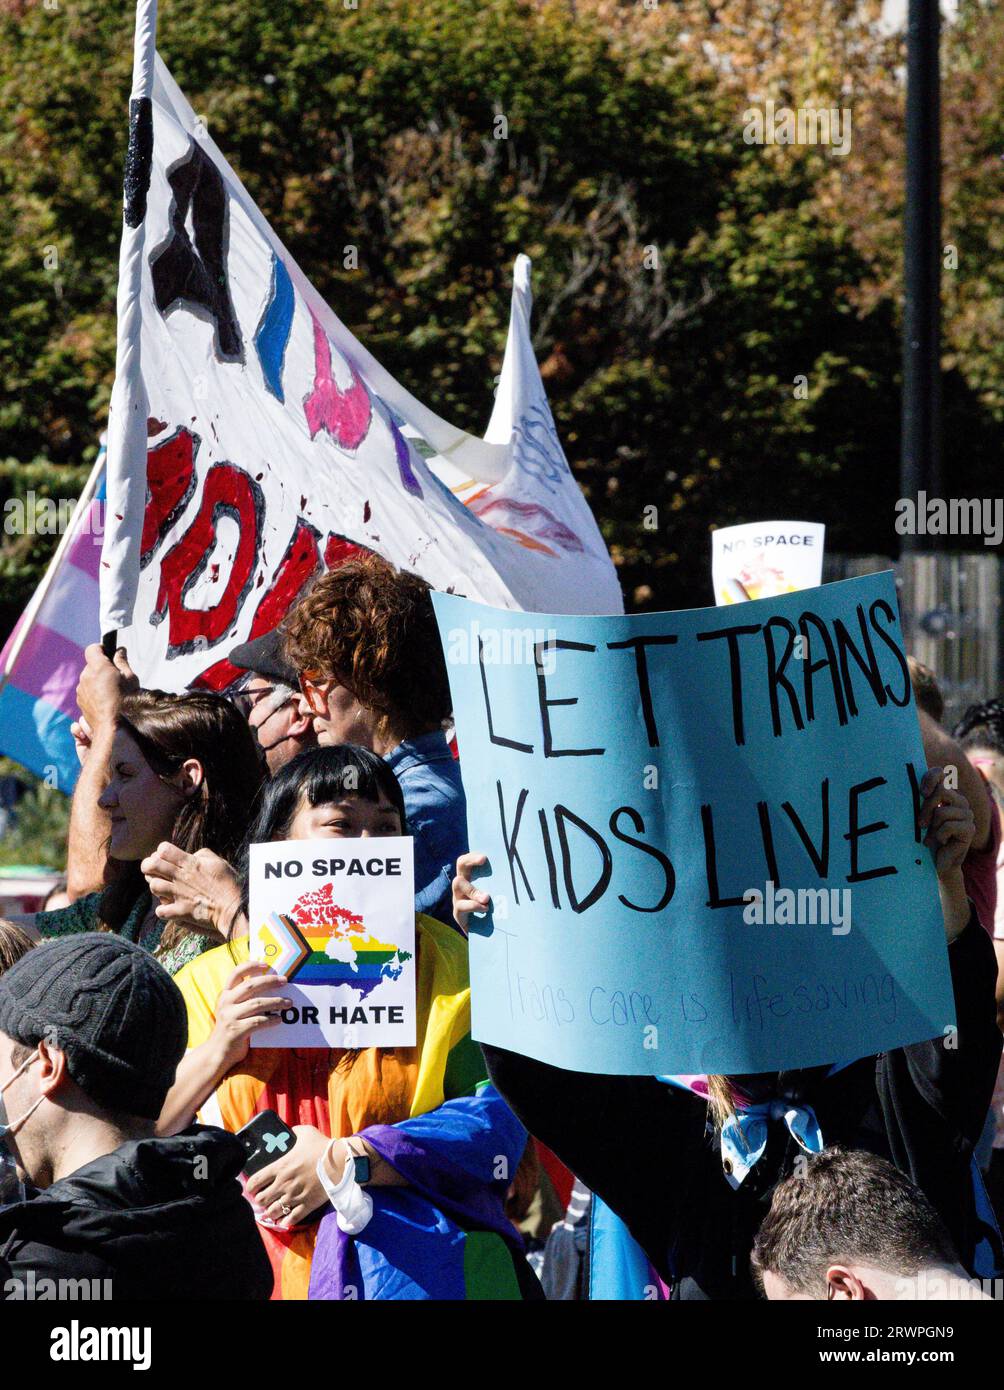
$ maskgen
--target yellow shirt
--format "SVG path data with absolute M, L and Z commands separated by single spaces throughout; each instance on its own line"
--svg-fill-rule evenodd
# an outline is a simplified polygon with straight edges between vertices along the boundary
M 367 1048 L 353 1052 L 331 1049 L 251 1048 L 248 1057 L 223 1078 L 205 1109 L 204 1119 L 218 1122 L 234 1133 L 264 1110 L 273 1109 L 287 1125 L 311 1125 L 330 1137 L 347 1137 L 375 1124 L 393 1124 L 436 1108 L 446 1099 L 472 1094 L 486 1074 L 481 1051 L 470 1037 L 470 995 L 466 938 L 433 918 L 416 916 L 417 1046 L 410 1048 Z M 250 957 L 247 937 L 204 953 L 175 975 L 188 1009 L 190 1049 L 206 1043 L 215 1025 L 217 998 L 233 971 Z M 273 1265 L 277 1297 L 302 1300 L 307 1294 L 316 1226 L 280 1230 L 258 1226 Z
M 470 994 L 466 940 L 459 933 L 427 915 L 416 916 L 417 1039 L 415 1048 L 365 1048 L 353 1054 L 339 1050 L 256 1048 L 221 1083 L 217 1093 L 225 1128 L 235 1131 L 263 1108 L 276 1108 L 286 1123 L 313 1124 L 332 1136 L 353 1134 L 372 1123 L 390 1123 L 431 1110 L 448 1097 L 470 1093 L 485 1073 L 479 1050 L 470 1040 Z M 205 1043 L 214 1028 L 218 996 L 235 968 L 249 958 L 248 939 L 209 950 L 184 967 L 175 978 L 188 1006 L 190 1049 Z M 261 1103 L 264 1090 L 280 1093 L 290 1107 Z

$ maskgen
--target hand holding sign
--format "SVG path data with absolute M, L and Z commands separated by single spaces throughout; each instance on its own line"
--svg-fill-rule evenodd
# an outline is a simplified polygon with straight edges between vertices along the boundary
M 454 920 L 466 936 L 469 930 L 468 918 L 473 914 L 483 913 L 490 905 L 490 896 L 471 881 L 471 875 L 475 868 L 483 866 L 487 863 L 487 855 L 479 852 L 469 852 L 459 857 L 457 864 L 457 874 L 452 883 L 453 905 Z
M 253 1034 L 260 1029 L 274 1026 L 278 1014 L 293 1004 L 284 989 L 286 979 L 258 961 L 249 961 L 238 966 L 229 977 L 217 1001 L 216 1020 L 211 1040 L 219 1058 L 219 1074 L 230 1070 L 247 1056 Z
M 939 876 L 943 876 L 960 867 L 973 841 L 975 830 L 975 822 L 969 802 L 961 793 L 947 785 L 945 768 L 930 768 L 919 786 L 924 798 L 918 816 L 919 824 L 927 830 L 923 842 L 931 849 Z
M 934 857 L 938 878 L 946 935 L 949 943 L 964 930 L 970 918 L 971 910 L 961 866 L 975 839 L 975 820 L 970 802 L 960 791 L 947 785 L 947 769 L 933 768 L 928 770 L 920 786 L 920 793 L 924 798 L 917 816 L 918 826 L 925 830 L 924 841 Z

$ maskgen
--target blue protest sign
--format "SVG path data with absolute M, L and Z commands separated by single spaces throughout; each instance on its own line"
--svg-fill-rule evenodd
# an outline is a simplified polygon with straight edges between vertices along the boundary
M 916 820 L 923 753 L 889 572 L 727 608 L 596 618 L 505 612 L 442 593 L 434 597 L 451 682 L 472 850 L 485 850 L 490 864 L 479 884 L 493 894 L 492 912 L 470 921 L 474 1037 L 562 1067 L 617 1074 L 748 1073 L 841 1061 L 940 1035 L 955 1019 L 936 876 Z

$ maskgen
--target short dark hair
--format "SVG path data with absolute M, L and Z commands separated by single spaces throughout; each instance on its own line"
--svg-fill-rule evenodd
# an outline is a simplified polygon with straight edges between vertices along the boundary
M 969 706 L 955 728 L 954 735 L 964 749 L 987 748 L 997 753 L 1004 753 L 1004 701 L 993 699 L 981 704 Z
M 348 795 L 378 803 L 382 797 L 389 801 L 399 816 L 402 834 L 409 834 L 401 787 L 390 765 L 376 753 L 360 745 L 345 744 L 305 749 L 282 767 L 264 786 L 259 806 L 237 857 L 236 865 L 243 910 L 247 913 L 250 881 L 250 845 L 286 839 L 291 824 L 301 804 L 316 806 L 340 801 Z
M 863 1263 L 905 1278 L 927 1264 L 956 1265 L 959 1259 L 944 1223 L 924 1193 L 901 1171 L 886 1160 L 864 1151 L 851 1151 L 835 1146 L 809 1159 L 804 1176 L 793 1174 L 777 1185 L 769 1212 L 756 1237 L 751 1256 L 752 1271 L 761 1289 L 767 1271 L 779 1278 L 793 1291 L 817 1298 L 826 1296 L 826 1268 L 835 1261 Z

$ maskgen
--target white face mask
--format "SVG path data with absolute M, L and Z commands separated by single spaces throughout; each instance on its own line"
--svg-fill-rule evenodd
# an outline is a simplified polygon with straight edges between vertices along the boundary
M 7 1136 L 19 1130 L 39 1106 L 44 1098 L 41 1094 L 31 1107 L 13 1122 L 7 1122 L 6 1107 L 1 1095 L 39 1056 L 38 1048 L 28 1057 L 0 1087 L 0 1141 L 6 1140 Z

